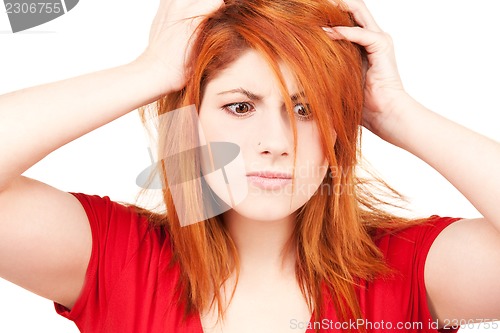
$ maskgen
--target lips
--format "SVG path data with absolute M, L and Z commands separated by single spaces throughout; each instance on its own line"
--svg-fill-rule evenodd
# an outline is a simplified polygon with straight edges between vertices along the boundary
M 251 184 L 261 189 L 266 190 L 274 190 L 282 188 L 292 183 L 292 176 L 288 173 L 269 171 L 259 171 L 255 172 L 251 172 L 246 175 Z
M 255 172 L 251 172 L 247 174 L 247 176 L 254 177 L 258 177 L 272 179 L 278 178 L 283 179 L 291 179 L 293 175 L 286 173 L 281 172 L 265 171 L 257 171 Z

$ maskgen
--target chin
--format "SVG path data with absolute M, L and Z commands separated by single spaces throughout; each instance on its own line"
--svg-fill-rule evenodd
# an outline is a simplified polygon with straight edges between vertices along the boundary
M 245 218 L 257 221 L 276 221 L 285 219 L 289 217 L 301 206 L 293 203 L 290 207 L 290 198 L 286 198 L 279 200 L 274 200 L 262 197 L 255 200 L 246 200 L 232 209 L 232 214 L 237 214 Z

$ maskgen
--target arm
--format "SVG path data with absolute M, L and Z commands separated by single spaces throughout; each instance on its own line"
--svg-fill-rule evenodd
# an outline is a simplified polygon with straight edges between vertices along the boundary
M 91 249 L 91 235 L 87 217 L 79 202 L 71 195 L 42 183 L 22 176 L 23 172 L 53 151 L 73 140 L 171 91 L 181 88 L 185 82 L 184 63 L 186 54 L 189 50 L 189 39 L 195 30 L 200 18 L 189 18 L 207 14 L 222 4 L 221 0 L 207 1 L 161 0 L 158 12 L 153 22 L 147 49 L 132 63 L 71 79 L 30 88 L 0 96 L 0 221 L 0 276 L 26 289 L 71 308 L 76 300 L 82 287 Z
M 164 90 L 153 66 L 148 65 L 145 61 L 139 60 L 126 65 L 66 80 L 30 88 L 0 96 L 0 150 L 2 154 L 0 161 L 0 190 L 4 190 L 15 178 L 51 152 L 69 142 L 159 97 Z M 17 158 L 8 158 L 13 155 Z
M 390 133 L 392 139 L 390 142 L 412 153 L 426 162 L 439 172 L 459 190 L 476 208 L 485 218 L 459 221 L 445 229 L 433 243 L 426 261 L 425 278 L 431 313 L 440 320 L 442 326 L 492 319 L 500 320 L 500 282 L 500 208 L 497 201 L 500 196 L 500 176 L 497 171 L 500 164 L 500 144 L 449 120 L 425 108 L 408 96 L 395 106 L 404 112 L 395 113 L 392 119 L 381 125 L 381 133 Z
M 82 135 L 113 120 L 156 97 L 158 84 L 154 85 L 155 75 L 145 64 L 137 62 L 72 79 L 14 92 L 0 97 L 0 182 L 0 276 L 33 292 L 69 307 L 73 305 L 83 284 L 87 265 L 90 257 L 91 235 L 86 215 L 78 201 L 71 195 L 44 184 L 19 175 L 54 150 Z M 135 86 L 142 87 L 137 92 Z
M 474 220 L 462 220 L 449 227 L 440 234 L 432 246 L 426 262 L 425 277 L 431 312 L 443 325 L 448 319 L 497 319 L 500 312 L 500 283 L 498 283 L 500 255 L 500 208 L 497 203 L 500 193 L 500 178 L 497 169 L 500 164 L 500 147 L 498 143 L 453 122 L 425 108 L 408 95 L 401 84 L 394 56 L 391 38 L 381 30 L 371 16 L 363 2 L 358 0 L 347 0 L 346 3 L 361 27 L 337 27 L 326 31 L 335 39 L 344 38 L 364 46 L 367 51 L 369 66 L 366 74 L 364 126 L 386 141 L 406 150 L 428 163 L 454 185 L 476 208 L 485 218 Z

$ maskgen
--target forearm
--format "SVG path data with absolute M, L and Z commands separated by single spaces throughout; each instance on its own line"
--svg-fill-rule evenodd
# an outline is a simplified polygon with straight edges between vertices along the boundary
M 153 71 L 137 62 L 57 82 L 25 89 L 0 96 L 0 190 L 4 188 L 16 177 L 53 151 L 71 141 L 129 112 L 158 98 L 164 91 Z
M 493 224 L 500 232 L 500 175 L 499 171 L 500 163 L 500 144 L 488 138 L 449 120 L 427 109 L 409 97 L 400 107 L 402 109 L 392 126 L 392 143 L 412 153 L 427 163 L 439 172 L 465 196 L 485 218 Z

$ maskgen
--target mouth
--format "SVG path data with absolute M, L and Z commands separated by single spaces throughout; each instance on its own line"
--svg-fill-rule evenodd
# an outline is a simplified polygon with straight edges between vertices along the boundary
M 262 189 L 266 190 L 270 190 L 279 189 L 283 187 L 292 183 L 292 176 L 287 173 L 276 172 L 266 171 L 260 171 L 258 172 L 252 172 L 247 174 L 247 177 L 251 184 Z

